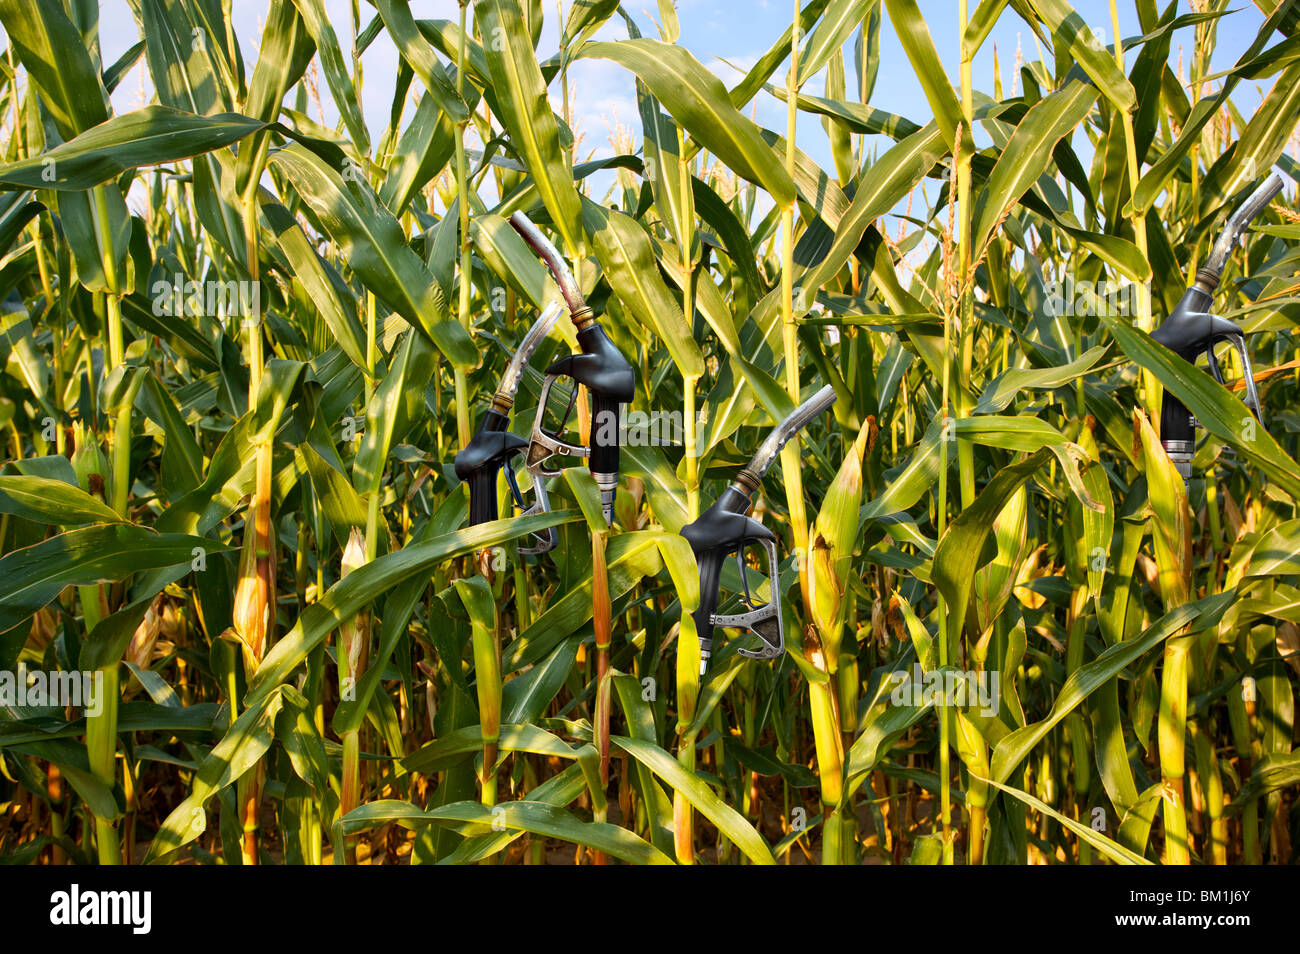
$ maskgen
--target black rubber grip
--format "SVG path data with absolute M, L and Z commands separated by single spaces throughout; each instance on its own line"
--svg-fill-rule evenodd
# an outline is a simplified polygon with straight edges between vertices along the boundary
M 496 474 L 501 467 L 509 465 L 510 460 L 528 446 L 527 440 L 507 430 L 508 417 L 496 411 L 490 410 L 485 414 L 474 439 L 456 455 L 454 466 L 456 476 L 469 485 L 470 497 L 470 526 L 497 519 Z
M 698 639 L 711 641 L 714 629 L 711 619 L 716 611 L 718 599 L 722 565 L 728 554 L 718 548 L 696 557 L 699 570 L 700 601 L 697 610 L 692 614 L 695 621 Z
M 619 470 L 619 445 L 622 403 L 606 394 L 599 392 L 592 392 L 592 417 L 590 431 L 590 455 L 589 460 L 590 470 L 594 473 L 617 474 Z
M 1191 414 L 1178 398 L 1165 389 L 1162 393 L 1160 434 L 1162 442 L 1179 441 L 1193 442 L 1195 437 Z
M 479 471 L 468 480 L 470 498 L 469 507 L 470 525 L 474 526 L 498 519 L 498 507 L 496 489 L 496 477 L 497 469 Z

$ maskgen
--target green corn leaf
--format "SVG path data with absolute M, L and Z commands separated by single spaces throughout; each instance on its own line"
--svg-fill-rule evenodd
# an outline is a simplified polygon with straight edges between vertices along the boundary
M 693 177 L 691 183 L 695 210 L 703 221 L 716 232 L 735 265 L 744 277 L 754 295 L 758 295 L 762 287 L 762 281 L 755 266 L 756 257 L 750 237 L 733 211 L 707 183 Z
M 310 787 L 317 801 L 317 810 L 323 825 L 328 828 L 338 810 L 338 798 L 330 784 L 330 770 L 324 742 L 316 727 L 310 705 L 300 692 L 285 685 L 280 694 L 282 705 L 275 723 L 275 738 L 284 749 L 295 774 Z M 332 836 L 335 851 L 346 850 Z
M 731 105 L 738 110 L 748 105 L 790 54 L 793 30 L 792 26 L 786 26 L 783 33 L 749 70 L 744 77 L 727 95 Z M 809 0 L 800 10 L 798 27 L 800 36 L 807 36 L 826 8 L 829 0 Z
M 178 160 L 223 147 L 243 139 L 266 126 L 262 122 L 232 113 L 202 116 L 161 105 L 152 105 L 110 119 L 38 156 L 0 166 L 0 187 L 16 189 L 84 190 L 115 178 L 128 169 Z
M 1211 595 L 1178 607 L 1161 617 L 1138 638 L 1114 645 L 1090 662 L 1081 666 L 1071 674 L 1059 692 L 1047 717 L 1043 720 L 1015 730 L 1003 737 L 995 747 L 991 764 L 992 778 L 996 781 L 1005 781 L 1039 741 L 1093 692 L 1141 657 L 1171 637 L 1185 634 L 1189 625 L 1198 630 L 1212 626 L 1227 608 L 1235 594 L 1230 591 Z
M 424 339 L 408 332 L 395 354 L 388 372 L 375 390 L 366 410 L 365 430 L 353 466 L 353 481 L 358 494 L 364 496 L 378 492 L 391 448 L 400 426 L 410 421 L 403 421 L 403 402 L 409 395 L 422 393 L 433 374 L 434 352 Z
M 91 496 L 78 487 L 56 479 L 36 476 L 0 475 L 0 513 L 10 514 L 44 523 L 71 526 L 89 523 L 118 523 L 123 518 L 100 500 Z
M 1070 134 L 1087 114 L 1096 98 L 1096 91 L 1075 80 L 1033 106 L 1017 125 L 1011 138 L 1001 151 L 981 197 L 982 207 L 973 229 L 972 260 L 976 261 L 983 257 L 989 241 L 1002 218 L 1018 198 L 1033 185 L 1059 142 Z
M 503 279 L 520 295 L 540 312 L 550 300 L 559 300 L 559 292 L 545 265 L 532 253 L 527 244 L 506 219 L 499 215 L 489 213 L 475 216 L 471 221 L 471 237 L 477 251 L 495 274 Z
M 697 141 L 743 177 L 762 186 L 779 206 L 793 202 L 795 194 L 794 185 L 775 152 L 764 143 L 755 124 L 736 110 L 721 82 L 683 48 L 646 38 L 616 42 L 592 42 L 583 47 L 578 56 L 609 59 L 634 72 L 682 127 Z
M 1280 790 L 1293 787 L 1300 783 L 1300 751 L 1284 754 L 1270 754 L 1253 766 L 1250 776 L 1226 809 L 1230 813 L 1238 813 L 1254 800 Z
M 300 283 L 342 350 L 363 371 L 372 371 L 367 360 L 365 345 L 365 332 L 358 319 L 352 301 L 341 293 L 340 284 L 330 267 L 314 249 L 299 225 L 283 205 L 265 200 L 261 205 L 262 214 L 276 247 L 283 255 L 296 280 Z
M 1017 368 L 1006 371 L 993 380 L 985 389 L 976 407 L 977 412 L 999 412 L 1005 409 L 1022 389 L 1057 389 L 1090 372 L 1108 350 L 1106 346 L 1097 346 L 1089 350 L 1073 361 L 1059 367 L 1024 369 Z
M 136 15 L 145 47 L 145 57 L 160 100 L 165 105 L 201 114 L 223 112 L 235 109 L 243 95 L 244 76 L 237 50 L 227 51 L 225 24 L 213 16 L 212 6 L 193 0 L 132 0 L 131 4 Z
M 706 817 L 755 864 L 776 864 L 770 848 L 763 839 L 742 816 L 724 802 L 697 776 L 689 773 L 668 753 L 656 746 L 641 740 L 612 735 L 611 742 L 648 768 L 675 791 L 681 794 Z
M 1112 494 L 1105 469 L 1099 464 L 1093 463 L 1083 473 L 1083 481 L 1089 496 L 1100 503 L 1104 509 L 1100 512 L 1086 507 L 1081 508 L 1084 531 L 1083 551 L 1087 561 L 1087 577 L 1089 589 L 1100 605 L 1100 600 L 1114 528 L 1115 514 Z
M 698 567 L 692 550 L 688 542 L 677 533 L 659 534 L 656 539 L 665 566 L 668 570 L 678 597 L 682 614 L 692 614 L 698 607 L 700 597 Z
M 584 224 L 593 241 L 594 248 L 605 274 L 616 294 L 642 324 L 655 330 L 672 354 L 680 372 L 686 377 L 699 377 L 704 371 L 703 358 L 679 306 L 671 296 L 658 274 L 650 241 L 643 228 L 630 217 L 620 212 L 605 209 L 585 199 L 583 205 Z
M 108 119 L 107 95 L 98 72 L 77 28 L 69 18 L 60 0 L 3 0 L 0 4 L 0 19 L 14 51 L 40 93 L 42 101 L 62 139 L 67 141 Z
M 446 305 L 424 263 L 406 243 L 399 225 L 365 183 L 354 177 L 350 180 L 356 191 L 319 157 L 295 143 L 276 153 L 271 162 L 288 176 L 300 197 L 311 207 L 333 239 L 341 247 L 352 270 L 378 298 L 390 306 L 438 347 L 452 363 L 472 368 L 480 358 L 465 328 L 449 316 Z
M 593 33 L 614 14 L 618 7 L 620 0 L 575 0 L 570 5 L 561 36 L 561 47 L 580 46 L 584 39 Z
M 1152 864 L 1141 856 L 1076 820 L 1062 814 L 1035 797 L 1015 788 L 990 779 L 981 779 L 997 789 L 1010 795 L 1041 813 L 1056 820 L 1117 864 L 1146 865 Z
M 1200 142 L 1202 132 L 1211 119 L 1219 114 L 1240 79 L 1234 71 L 1243 68 L 1258 56 L 1288 14 L 1294 15 L 1294 9 L 1288 4 L 1277 4 L 1273 9 L 1248 48 L 1239 58 L 1233 70 L 1229 72 L 1216 96 L 1199 100 L 1191 109 L 1188 115 L 1179 117 L 1181 129 L 1177 138 L 1140 179 L 1130 204 L 1139 211 L 1146 212 L 1161 195 L 1170 178 L 1179 171 L 1183 161 L 1193 146 Z
M 609 823 L 599 822 L 584 822 L 558 806 L 532 801 L 510 801 L 489 807 L 475 802 L 463 801 L 424 811 L 408 803 L 384 800 L 362 805 L 344 817 L 344 830 L 350 833 L 393 822 L 412 827 L 426 824 L 465 823 L 490 829 L 495 825 L 505 829 L 534 833 L 545 838 L 554 838 L 600 851 L 631 864 L 673 864 L 670 858 L 632 833 Z
M 800 93 L 796 100 L 798 108 L 803 111 L 827 117 L 851 132 L 866 135 L 882 134 L 898 141 L 919 131 L 921 126 L 902 116 L 863 104 Z M 783 102 L 787 101 L 788 92 L 780 86 L 768 86 L 767 91 Z
M 522 724 L 537 722 L 566 681 L 575 663 L 580 637 L 571 637 L 559 645 L 551 655 L 522 674 L 503 684 L 502 703 L 503 710 L 502 719 L 504 723 Z
M 540 197 L 563 241 L 566 253 L 573 256 L 580 247 L 582 208 L 573 181 L 573 174 L 561 150 L 558 125 L 550 107 L 544 79 L 518 5 L 508 0 L 474 0 L 475 16 L 481 35 L 491 38 L 484 51 L 497 97 L 495 109 L 525 167 L 529 170 Z
M 933 708 L 932 704 L 917 706 L 889 706 L 886 698 L 875 702 L 868 711 L 864 725 L 859 730 L 856 738 L 847 755 L 845 771 L 845 799 L 850 798 L 888 752 L 893 743 Z
M 1300 63 L 1296 63 L 1285 70 L 1254 112 L 1233 148 L 1230 162 L 1207 175 L 1202 185 L 1201 201 L 1202 209 L 1210 209 L 1239 191 L 1252 186 L 1267 175 L 1285 148 L 1300 117 Z
M 643 132 L 644 171 L 650 182 L 660 217 L 667 227 L 672 241 L 678 248 L 689 247 L 693 239 L 695 226 L 692 188 L 683 187 L 690 170 L 683 163 L 678 146 L 679 130 L 673 120 L 660 112 L 658 104 L 643 83 L 637 79 L 638 104 Z
M 1300 573 L 1300 520 L 1291 520 L 1272 528 L 1255 543 L 1250 553 L 1245 575 L 1253 577 L 1275 577 Z M 0 477 L 0 484 L 5 479 Z
M 261 46 L 242 112 L 246 115 L 270 123 L 278 118 L 286 93 L 303 75 L 315 52 L 314 43 L 303 19 L 292 0 L 271 0 L 261 35 Z M 234 192 L 240 196 L 246 195 L 251 183 L 259 180 L 265 161 L 269 132 L 257 134 L 247 148 L 241 149 L 236 161 L 233 178 Z M 191 46 L 193 41 L 182 38 L 181 42 Z
M 385 676 L 387 666 L 403 636 L 407 634 L 407 625 L 418 601 L 426 590 L 427 581 L 418 575 L 407 579 L 392 590 L 384 601 L 378 651 L 355 687 L 354 699 L 340 701 L 331 724 L 338 736 L 359 729 L 368 713 L 371 701 Z M 466 507 L 465 492 L 457 488 L 447 498 L 434 516 L 429 519 L 411 542 L 424 542 L 456 528 Z M 342 536 L 338 542 L 343 545 Z
M 647 825 L 652 843 L 660 850 L 670 854 L 673 850 L 672 821 L 672 803 L 647 766 L 638 760 L 635 767 L 637 785 L 647 816 Z M 657 744 L 657 731 L 651 703 L 646 697 L 645 683 L 628 674 L 619 673 L 612 676 L 613 686 L 626 720 L 630 737 L 651 744 Z M 654 687 L 653 677 L 648 677 L 652 691 Z
M 1087 455 L 1080 446 L 1069 441 L 1057 430 L 1045 421 L 1037 418 L 982 415 L 974 417 L 959 419 L 954 422 L 953 433 L 960 438 L 966 438 L 980 444 L 1029 453 L 1045 448 L 1055 456 L 1071 489 L 1085 507 L 1100 512 L 1102 505 L 1090 497 L 1083 482 L 1080 469 L 1087 461 Z
M 426 745 L 402 761 L 406 770 L 427 775 L 441 771 L 481 749 L 482 743 L 480 726 L 470 725 L 455 730 Z M 573 760 L 579 757 L 580 751 L 556 735 L 534 725 L 520 724 L 503 724 L 500 728 L 499 748 L 503 752 L 517 752 Z
M 681 734 L 695 739 L 708 723 L 734 681 L 740 674 L 745 663 L 744 657 L 732 656 L 726 669 L 714 669 L 709 672 L 698 698 L 695 714 L 690 723 Z M 679 639 L 696 639 L 697 635 L 693 623 L 693 617 L 685 613 L 682 617 L 683 626 L 679 633 Z
M 947 527 L 936 548 L 932 572 L 934 581 L 945 597 L 949 617 L 948 631 L 950 639 L 960 632 L 966 613 L 974 578 L 987 536 L 996 518 L 1016 490 L 1047 461 L 1049 453 L 1048 449 L 1039 449 L 1019 463 L 1006 466 L 987 484 L 971 506 L 964 509 Z
M 939 440 L 945 439 L 943 419 L 937 417 L 931 423 L 908 461 L 886 489 L 865 505 L 860 517 L 867 520 L 877 519 L 904 511 L 915 504 L 938 478 L 940 469 L 939 452 Z
M 936 51 L 930 31 L 915 0 L 885 0 L 884 5 L 899 41 L 919 80 L 948 150 L 954 151 L 958 124 L 962 124 L 962 112 L 960 104 Z M 974 150 L 972 131 L 967 128 L 962 131 L 961 151 L 968 156 Z
M 849 36 L 873 10 L 879 7 L 880 0 L 831 0 L 800 52 L 796 85 L 801 87 L 823 68 L 834 54 L 840 51 Z
M 972 58 L 991 32 L 998 18 L 1007 5 L 1008 0 L 981 0 L 964 28 L 963 41 Z
M 364 527 L 367 519 L 365 502 L 344 474 L 328 461 L 309 443 L 304 443 L 299 449 L 304 467 L 310 477 L 318 504 L 340 547 L 345 546 L 351 529 Z
M 459 61 L 461 36 L 458 24 L 448 20 L 429 19 L 417 21 L 417 26 L 428 41 L 457 67 L 463 66 L 467 74 L 478 86 L 483 88 L 491 95 L 492 79 L 483 49 L 472 28 L 464 39 L 466 50 L 465 63 Z M 473 108 L 473 103 L 466 100 L 467 105 Z
M 390 36 L 401 52 L 403 57 L 423 83 L 442 111 L 455 123 L 469 118 L 469 110 L 444 72 L 428 42 L 418 28 L 406 0 L 377 0 L 376 5 Z
M 88 191 L 46 192 L 48 203 L 56 208 L 76 267 L 78 281 L 89 291 L 117 292 L 124 289 L 126 273 L 125 266 L 131 229 L 131 221 L 122 192 L 115 184 L 109 183 Z M 105 215 L 99 213 L 101 201 Z M 112 269 L 111 275 L 106 265 Z
M 172 810 L 150 844 L 144 863 L 157 863 L 202 834 L 207 828 L 206 802 L 215 794 L 235 782 L 258 764 L 271 745 L 276 719 L 283 704 L 282 692 L 277 690 L 247 708 L 235 721 L 222 739 L 200 763 L 189 795 Z
M 203 453 L 181 414 L 173 398 L 153 375 L 145 375 L 137 402 L 146 415 L 161 427 L 164 435 L 161 479 L 169 497 L 174 499 L 190 491 L 202 481 Z
M 364 153 L 370 150 L 369 136 L 361 114 L 358 94 L 347 71 L 334 29 L 329 21 L 323 0 L 294 0 L 295 5 L 318 52 L 320 63 L 335 104 L 354 144 Z M 385 4 L 380 4 L 380 13 L 384 12 Z
M 446 166 L 453 154 L 455 143 L 455 127 L 432 95 L 427 94 L 420 99 L 413 117 L 401 136 L 389 160 L 384 179 L 380 186 L 379 196 L 384 205 L 396 215 L 405 210 L 411 200 L 425 184 L 436 177 Z
M 851 204 L 833 226 L 836 231 L 830 247 L 821 259 L 797 278 L 795 297 L 796 317 L 805 314 L 815 302 L 818 291 L 840 271 L 857 248 L 866 230 L 917 186 L 943 154 L 944 144 L 939 128 L 932 124 L 892 147 L 877 160 L 863 177 Z M 781 291 L 777 288 L 751 311 L 750 319 L 766 331 L 769 339 L 777 334 Z
M 508 673 L 544 659 L 558 645 L 590 620 L 592 615 L 592 579 L 589 572 L 572 583 L 567 593 L 550 604 L 547 609 L 508 646 L 502 650 L 502 672 Z M 632 532 L 616 535 L 610 539 L 607 551 L 607 567 L 611 600 L 616 600 L 646 576 L 655 576 L 662 567 L 655 532 Z
M 671 532 L 677 532 L 688 522 L 685 486 L 668 462 L 661 448 L 652 446 L 629 446 L 621 449 L 620 465 L 626 474 L 639 478 L 645 486 L 651 509 L 660 523 Z
M 18 624 L 54 599 L 66 585 L 84 586 L 121 580 L 138 571 L 189 564 L 194 558 L 196 547 L 210 554 L 229 548 L 209 539 L 174 533 L 160 534 L 146 528 L 124 523 L 102 523 L 63 533 L 26 548 L 9 552 L 0 558 L 0 632 Z
M 1230 444 L 1239 454 L 1274 480 L 1290 494 L 1300 495 L 1300 468 L 1264 427 L 1258 425 L 1243 404 L 1207 373 L 1189 364 L 1121 319 L 1101 316 L 1123 351 L 1130 359 L 1153 374 L 1196 418 L 1202 427 L 1225 443 Z
M 1071 58 L 1079 65 L 1118 110 L 1132 110 L 1136 105 L 1136 97 L 1133 88 L 1116 63 L 1113 54 L 1106 50 L 1089 24 L 1064 0 L 1026 0 L 1027 4 L 1050 29 L 1056 42 L 1067 46 Z
M 13 752 L 44 760 L 58 767 L 78 796 L 98 818 L 117 818 L 121 812 L 121 806 L 114 788 L 105 784 L 90 771 L 84 745 L 71 741 L 50 741 L 35 742 L 14 746 Z
M 543 782 L 529 792 L 529 802 L 543 802 L 559 806 L 569 805 L 588 788 L 580 764 L 574 764 Z M 522 830 L 506 831 L 466 837 L 455 851 L 436 862 L 441 865 L 456 865 L 473 864 L 498 852 L 526 833 Z
M 245 705 L 252 706 L 269 696 L 336 627 L 384 592 L 416 574 L 424 572 L 445 561 L 483 548 L 497 545 L 572 519 L 569 511 L 500 520 L 451 533 L 386 554 L 354 571 L 330 588 L 319 601 L 308 607 L 291 629 L 267 654 L 249 684 Z

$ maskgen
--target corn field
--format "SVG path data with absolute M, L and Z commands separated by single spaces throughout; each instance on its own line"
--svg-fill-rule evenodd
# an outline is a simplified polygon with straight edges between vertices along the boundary
M 1300 680 L 1300 414 L 1300 205 L 1300 1 L 1134 0 L 1123 7 L 1141 31 L 1121 37 L 1119 0 L 954 0 L 797 0 L 766 54 L 726 83 L 686 44 L 671 0 L 648 12 L 619 0 L 462 0 L 453 19 L 424 19 L 421 2 L 371 0 L 332 20 L 323 0 L 128 0 L 139 42 L 106 63 L 96 0 L 0 0 L 0 442 L 0 860 L 22 864 L 1295 864 L 1300 847 L 1300 758 L 1294 703 Z M 541 478 L 516 457 L 486 483 L 495 519 L 470 521 L 470 488 L 455 470 L 526 332 L 546 309 L 569 302 L 522 373 L 508 429 L 527 445 L 537 409 L 572 400 L 572 439 L 596 446 L 594 391 L 542 398 L 547 366 L 583 347 L 565 269 L 635 380 L 621 435 L 611 521 L 600 503 L 595 457 Z M 752 519 L 773 535 L 777 572 L 747 549 L 710 580 L 687 538 L 777 423 L 828 385 L 834 397 L 754 480 Z M 1213 310 L 1244 333 L 1244 350 L 1188 360 L 1152 338 L 1205 265 L 1230 213 L 1275 168 L 1286 181 L 1228 258 Z M 634 82 L 640 134 L 618 133 L 613 158 L 591 159 L 575 132 L 569 70 L 594 58 Z M 746 658 L 759 642 L 719 627 L 709 652 L 694 615 L 712 591 L 775 611 L 783 640 L 771 660 Z M 903 116 L 878 107 L 882 49 L 901 50 L 925 93 L 926 115 Z M 1199 424 L 1187 478 L 1162 441 L 1162 406 L 1175 399 Z M 1027 49 L 991 74 L 973 67 L 996 25 L 1013 22 Z M 1263 25 L 1237 60 L 1214 56 L 1221 32 L 1244 16 Z M 381 36 L 401 54 L 395 76 L 363 74 L 360 56 Z M 149 90 L 139 109 L 116 110 L 111 94 L 127 76 Z M 758 96 L 778 100 L 786 122 L 770 130 L 754 119 Z M 362 87 L 382 85 L 387 113 L 362 115 Z M 520 514 L 514 483 L 550 501 Z M 234 25 L 256 18 L 260 45 L 241 44 Z M 520 553 L 553 529 L 557 547 Z M 1253 380 L 1262 414 L 1242 402 Z

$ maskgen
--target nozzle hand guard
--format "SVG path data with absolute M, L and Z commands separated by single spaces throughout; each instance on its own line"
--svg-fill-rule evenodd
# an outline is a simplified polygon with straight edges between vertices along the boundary
M 528 450 L 526 467 L 535 480 L 560 476 L 560 470 L 555 467 L 548 467 L 547 462 L 553 457 L 570 456 L 584 458 L 591 452 L 588 447 L 567 442 L 558 435 L 548 432 L 543 425 L 549 398 L 553 388 L 563 375 L 552 372 L 553 364 L 547 371 L 540 394 L 530 439 L 527 443 Z M 576 384 L 570 392 L 568 409 L 565 413 L 566 421 L 576 399 Z
M 532 481 L 533 503 L 528 506 L 519 488 L 513 468 L 508 466 L 505 471 L 507 483 L 522 517 L 550 512 L 549 500 L 544 481 L 540 478 L 530 473 Z M 518 546 L 518 553 L 528 555 L 539 555 L 550 551 L 558 545 L 558 535 L 555 527 L 531 534 L 534 544 L 529 547 Z

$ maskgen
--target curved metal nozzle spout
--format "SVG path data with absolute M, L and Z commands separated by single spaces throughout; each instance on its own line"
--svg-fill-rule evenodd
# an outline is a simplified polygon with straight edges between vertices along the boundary
M 525 369 L 534 353 L 553 328 L 562 311 L 562 306 L 552 301 L 542 312 L 530 328 L 512 358 L 499 384 L 494 402 L 500 404 L 504 404 L 507 409 L 512 405 Z
M 835 393 L 832 386 L 826 385 L 798 407 L 771 431 L 747 466 L 741 472 L 738 479 L 751 479 L 756 489 L 758 483 L 774 461 L 786 443 L 810 422 L 833 405 L 835 401 Z
M 560 252 L 553 244 L 522 211 L 515 211 L 510 218 L 509 222 L 545 264 L 557 283 L 564 298 L 575 326 L 580 330 L 595 319 L 577 282 Z
M 1252 220 L 1264 210 L 1283 187 L 1283 180 L 1280 174 L 1274 172 L 1234 211 L 1225 224 L 1224 231 L 1215 242 L 1204 264 L 1197 272 L 1196 284 L 1206 286 L 1205 290 L 1211 293 L 1216 289 L 1229 255 Z

